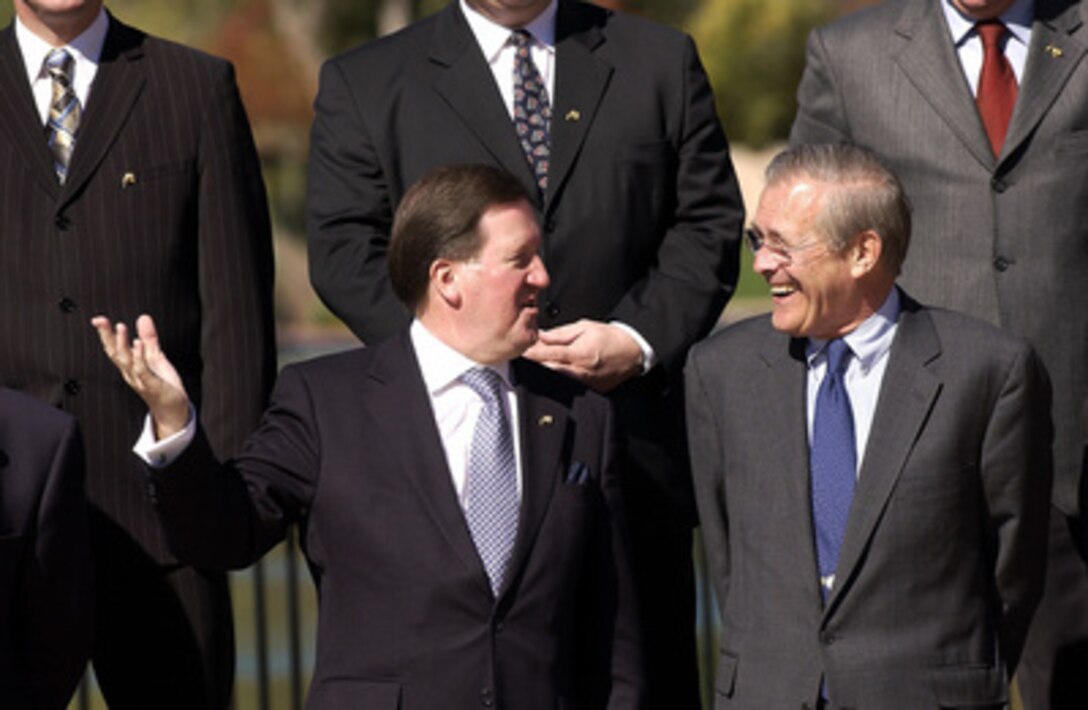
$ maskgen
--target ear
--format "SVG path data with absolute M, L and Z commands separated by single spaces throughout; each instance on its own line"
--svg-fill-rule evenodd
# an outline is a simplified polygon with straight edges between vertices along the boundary
M 869 229 L 861 232 L 855 236 L 855 242 L 850 251 L 851 270 L 855 278 L 859 278 L 873 271 L 878 265 L 882 253 L 883 243 L 882 238 L 875 230 Z
M 459 279 L 460 271 L 460 263 L 447 259 L 436 259 L 431 265 L 429 271 L 429 278 L 430 290 L 439 298 L 451 308 L 459 308 L 462 299 Z

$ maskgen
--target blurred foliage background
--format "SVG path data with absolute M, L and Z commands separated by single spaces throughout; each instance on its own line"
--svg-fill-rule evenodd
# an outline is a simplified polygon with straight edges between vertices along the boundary
M 446 5 L 449 0 L 139 0 L 106 0 L 106 7 L 121 20 L 154 34 L 193 46 L 232 60 L 261 154 L 277 238 L 277 309 L 283 327 L 333 322 L 310 289 L 305 266 L 305 168 L 312 100 L 317 88 L 318 71 L 323 60 L 360 42 L 395 30 Z M 795 91 L 803 69 L 805 37 L 812 27 L 875 0 L 597 0 L 597 4 L 639 14 L 690 33 L 695 39 L 715 92 L 720 117 L 732 142 L 750 210 L 758 189 L 762 164 L 787 135 L 796 108 Z M 765 294 L 765 286 L 745 268 L 739 296 Z M 11 4 L 0 5 L 0 23 L 7 24 L 12 14 Z

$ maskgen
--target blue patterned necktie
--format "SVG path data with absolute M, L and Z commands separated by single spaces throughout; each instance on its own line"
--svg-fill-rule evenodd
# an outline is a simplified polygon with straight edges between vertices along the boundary
M 52 80 L 52 96 L 48 111 L 47 132 L 48 144 L 53 154 L 56 173 L 61 184 L 65 182 L 81 118 L 81 106 L 71 84 L 73 58 L 67 50 L 57 48 L 51 51 L 46 57 L 45 67 Z
M 827 370 L 817 393 L 810 456 L 812 506 L 821 589 L 825 602 L 829 597 L 834 581 L 838 561 L 856 481 L 856 453 L 852 409 L 844 381 L 844 375 L 851 352 L 848 345 L 841 339 L 830 340 L 826 347 Z
M 468 526 L 490 581 L 493 593 L 498 596 L 517 534 L 519 503 L 517 489 L 515 454 L 510 424 L 504 412 L 501 377 L 493 370 L 486 368 L 472 368 L 462 375 L 461 380 L 485 402 L 475 428 L 468 460 L 465 488 L 465 514 Z
M 549 137 L 552 110 L 549 101 L 546 85 L 531 57 L 532 36 L 525 29 L 519 29 L 512 33 L 509 41 L 515 47 L 514 74 L 514 122 L 516 133 L 542 194 L 547 188 L 550 148 Z

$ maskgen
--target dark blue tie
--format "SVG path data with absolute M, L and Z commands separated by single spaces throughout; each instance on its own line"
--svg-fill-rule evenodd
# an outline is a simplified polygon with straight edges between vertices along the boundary
M 849 397 L 844 385 L 844 375 L 851 351 L 843 340 L 835 339 L 826 344 L 827 370 L 817 394 L 810 454 L 812 505 L 821 589 L 825 601 L 830 595 L 854 490 L 857 470 L 853 417 Z
M 476 367 L 462 374 L 462 381 L 480 396 L 484 404 L 476 424 L 466 472 L 465 513 L 467 523 L 490 581 L 493 593 L 498 596 L 517 534 L 518 520 L 518 504 L 516 462 L 512 433 L 502 405 L 502 391 L 501 376 L 492 369 Z
M 550 148 L 549 140 L 551 109 L 546 85 L 531 57 L 531 36 L 524 28 L 512 32 L 509 42 L 515 47 L 514 76 L 514 124 L 517 135 L 539 188 L 543 194 L 547 189 Z

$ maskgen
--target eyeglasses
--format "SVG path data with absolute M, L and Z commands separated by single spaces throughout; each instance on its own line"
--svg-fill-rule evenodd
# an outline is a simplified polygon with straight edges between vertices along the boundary
M 822 239 L 814 238 L 797 245 L 787 245 L 781 241 L 766 239 L 763 234 L 753 228 L 746 228 L 743 234 L 746 243 L 753 254 L 764 248 L 771 252 L 775 257 L 786 264 L 791 264 L 795 254 L 821 243 Z

